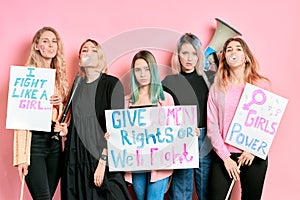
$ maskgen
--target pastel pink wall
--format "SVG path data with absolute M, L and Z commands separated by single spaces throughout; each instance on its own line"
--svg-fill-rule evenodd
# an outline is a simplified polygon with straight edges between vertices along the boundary
M 256 55 L 262 67 L 260 71 L 272 80 L 274 92 L 289 99 L 288 105 L 269 155 L 269 166 L 262 199 L 300 199 L 299 188 L 300 174 L 298 170 L 300 162 L 299 155 L 299 146 L 300 136 L 297 123 L 300 98 L 299 90 L 300 80 L 300 69 L 298 61 L 299 35 L 300 6 L 297 0 L 274 1 L 260 0 L 245 1 L 241 0 L 211 1 L 188 0 L 178 2 L 174 0 L 163 1 L 159 0 L 149 1 L 130 0 L 126 1 L 103 1 L 93 0 L 77 1 L 72 0 L 58 1 L 13 0 L 2 2 L 0 10 L 0 64 L 2 71 L 0 75 L 0 95 L 1 99 L 0 108 L 0 200 L 13 199 L 19 199 L 20 183 L 16 168 L 12 167 L 12 149 L 13 135 L 11 130 L 5 129 L 8 82 L 10 65 L 24 65 L 29 52 L 29 46 L 34 33 L 43 26 L 47 25 L 55 27 L 59 32 L 63 40 L 67 60 L 70 82 L 73 80 L 78 62 L 77 54 L 80 44 L 87 38 L 93 38 L 101 42 L 108 41 L 118 35 L 132 30 L 155 27 L 164 30 L 171 30 L 180 34 L 187 32 L 196 33 L 206 47 L 214 33 L 216 17 L 222 19 L 240 31 Z M 125 52 L 126 56 L 116 60 L 110 69 L 110 73 L 119 76 L 128 69 L 131 54 Z M 159 56 L 159 62 L 167 66 L 170 55 L 166 53 L 165 57 Z M 232 199 L 240 199 L 236 189 Z M 31 199 L 26 188 L 25 193 L 25 199 Z M 57 191 L 55 199 L 60 199 Z M 149 37 L 149 42 L 153 38 Z

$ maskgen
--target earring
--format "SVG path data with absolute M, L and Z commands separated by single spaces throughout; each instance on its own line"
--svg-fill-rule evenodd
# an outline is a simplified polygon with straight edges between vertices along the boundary
M 39 50 L 35 44 L 35 46 L 34 48 L 37 52 Z

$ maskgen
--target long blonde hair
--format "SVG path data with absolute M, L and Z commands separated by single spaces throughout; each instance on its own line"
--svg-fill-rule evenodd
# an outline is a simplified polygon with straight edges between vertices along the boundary
M 226 49 L 230 42 L 234 41 L 239 42 L 244 52 L 246 58 L 244 76 L 244 81 L 251 84 L 255 84 L 261 81 L 266 81 L 270 84 L 271 84 L 269 79 L 265 77 L 258 73 L 260 65 L 252 52 L 249 47 L 243 39 L 239 37 L 234 37 L 236 38 L 230 38 L 224 43 L 223 48 L 219 56 L 219 67 L 217 72 L 215 76 L 214 83 L 215 83 L 217 88 L 221 89 L 222 88 L 226 91 L 228 88 L 228 83 L 230 79 L 232 76 L 231 72 L 230 67 L 226 61 L 225 52 L 226 54 Z
M 79 59 L 81 59 L 81 57 L 80 57 L 83 46 L 88 42 L 90 42 L 94 44 L 97 49 L 98 58 L 99 60 L 99 64 L 98 66 L 99 72 L 106 73 L 107 73 L 108 69 L 107 68 L 107 63 L 106 58 L 104 54 L 104 52 L 100 44 L 96 41 L 92 39 L 86 39 L 81 45 L 79 51 Z M 86 76 L 84 68 L 80 68 L 80 75 L 84 78 Z
M 56 91 L 60 94 L 63 100 L 63 102 L 66 101 L 68 93 L 69 87 L 66 74 L 66 64 L 64 54 L 63 45 L 60 37 L 58 33 L 54 28 L 50 27 L 43 27 L 37 31 L 33 38 L 30 50 L 30 53 L 26 63 L 26 66 L 32 66 L 38 68 L 42 68 L 46 66 L 46 64 L 45 60 L 41 54 L 40 51 L 35 49 L 39 41 L 41 36 L 44 32 L 48 31 L 52 32 L 56 36 L 58 47 L 56 56 L 52 59 L 50 66 L 52 69 L 56 69 L 56 74 L 55 87 Z

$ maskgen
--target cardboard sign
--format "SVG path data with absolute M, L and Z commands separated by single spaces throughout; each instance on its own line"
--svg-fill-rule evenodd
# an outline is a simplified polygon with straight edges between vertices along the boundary
M 273 140 L 275 136 L 281 119 L 287 104 L 288 100 L 275 94 L 250 84 L 246 84 L 245 88 L 242 95 L 238 106 L 228 132 L 225 142 L 245 151 L 249 152 L 258 157 L 265 159 L 269 151 Z
M 6 128 L 9 129 L 21 129 L 28 130 L 47 131 L 51 131 L 52 107 L 50 103 L 50 96 L 54 94 L 55 74 L 55 70 L 53 69 L 40 68 L 17 66 L 11 66 L 10 73 L 10 78 L 7 109 Z
M 165 107 L 153 107 L 129 109 L 109 110 L 105 110 L 107 130 L 110 134 L 108 142 L 108 159 L 110 171 L 128 171 L 151 170 L 167 169 L 188 168 L 199 168 L 198 138 L 195 134 L 195 130 L 197 126 L 197 117 L 196 106 L 167 106 Z

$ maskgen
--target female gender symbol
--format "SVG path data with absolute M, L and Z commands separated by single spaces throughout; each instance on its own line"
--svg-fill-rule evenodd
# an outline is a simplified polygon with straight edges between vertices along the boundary
M 261 105 L 265 103 L 266 101 L 266 96 L 264 92 L 262 90 L 258 89 L 259 90 L 255 90 L 252 95 L 252 99 L 248 104 L 244 104 L 243 108 L 244 110 L 248 110 L 251 105 L 254 104 Z M 260 94 L 261 96 L 262 97 L 257 99 L 257 95 L 259 95 Z

